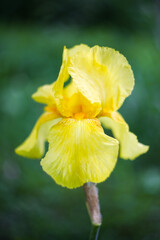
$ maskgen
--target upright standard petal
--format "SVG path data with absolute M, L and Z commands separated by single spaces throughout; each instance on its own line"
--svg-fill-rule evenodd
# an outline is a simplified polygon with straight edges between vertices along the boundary
M 64 85 L 64 84 L 68 79 L 70 74 L 70 70 L 72 58 L 78 54 L 85 56 L 84 55 L 91 49 L 87 46 L 82 44 L 80 45 L 75 47 L 68 50 L 68 49 L 64 48 L 63 55 L 63 60 L 59 75 L 57 80 L 53 88 L 56 104 L 59 111 L 63 116 L 68 117 L 73 117 L 74 113 L 73 112 L 72 106 L 70 105 L 69 100 L 65 94 Z M 92 118 L 96 116 L 101 110 L 101 103 L 99 98 L 97 98 L 96 91 L 96 89 L 93 93 L 93 88 L 91 89 L 88 88 L 87 81 L 85 85 L 85 86 L 80 81 L 78 84 L 78 78 L 77 81 L 72 81 L 75 83 L 70 85 L 76 87 L 76 92 L 79 92 L 79 102 L 81 106 L 82 110 L 87 116 L 87 117 Z M 87 92 L 87 94 L 84 93 Z
M 140 155 L 145 153 L 148 151 L 149 147 L 138 142 L 136 135 L 129 131 L 129 128 L 127 124 L 122 117 L 118 112 L 113 112 L 107 117 L 101 117 L 99 118 L 101 122 L 104 127 L 112 130 L 113 134 L 120 144 L 120 157 L 124 159 L 129 159 L 133 160 L 134 159 Z
M 120 107 L 123 103 L 126 97 L 128 97 L 131 93 L 133 89 L 134 85 L 134 78 L 132 70 L 130 65 L 125 57 L 117 51 L 116 52 L 113 48 L 94 46 L 96 47 L 93 47 L 93 53 L 95 61 L 99 64 L 101 64 L 107 67 L 107 75 L 108 75 L 103 84 L 103 93 L 105 89 L 105 91 L 103 101 L 103 108 L 104 108 L 108 111 L 114 111 L 120 108 Z
M 54 125 L 50 131 L 49 138 L 49 150 L 44 158 L 41 162 L 44 171 L 45 171 L 59 184 L 66 187 L 71 188 L 75 188 L 80 186 L 87 182 L 99 183 L 105 180 L 109 176 L 113 169 L 115 165 L 117 160 L 118 150 L 118 141 L 104 134 L 103 130 L 98 119 L 79 119 L 67 118 L 61 120 L 58 124 Z
M 46 85 L 39 87 L 37 91 L 32 95 L 32 98 L 37 102 L 50 105 L 56 104 L 55 103 L 53 91 L 53 88 L 54 84 L 49 84 L 51 85 Z
M 104 47 L 95 46 L 94 48 L 89 48 L 85 51 L 77 52 L 72 56 L 70 60 L 71 64 L 69 66 L 69 73 L 72 77 L 74 82 L 80 91 L 86 98 L 92 102 L 93 96 L 96 103 L 101 103 L 104 110 L 104 108 L 108 111 L 114 111 L 120 108 L 125 98 L 130 95 L 134 85 L 134 80 L 133 73 L 129 64 L 124 56 L 117 51 L 113 49 Z
M 62 65 L 57 79 L 53 87 L 54 96 L 57 108 L 62 115 L 67 117 L 71 117 L 72 116 L 72 112 L 68 107 L 67 102 L 64 96 L 64 83 L 68 80 L 69 76 L 68 69 L 69 59 L 68 55 L 68 51 L 65 46 L 63 52 L 63 54 Z
M 55 124 L 62 119 L 60 117 L 57 113 L 49 112 L 47 112 L 41 115 L 41 116 L 36 123 L 31 133 L 27 139 L 19 146 L 15 149 L 15 152 L 20 155 L 25 157 L 32 158 L 40 158 L 42 157 L 44 153 L 45 147 L 44 143 L 45 143 L 47 136 L 48 138 L 49 129 Z

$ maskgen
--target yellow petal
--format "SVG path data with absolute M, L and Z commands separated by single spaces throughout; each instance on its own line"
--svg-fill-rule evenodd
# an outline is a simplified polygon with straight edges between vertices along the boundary
M 82 44 L 80 45 L 68 50 L 68 49 L 64 48 L 63 56 L 63 60 L 59 75 L 57 80 L 53 88 L 56 104 L 59 111 L 63 116 L 68 117 L 73 117 L 73 113 L 74 111 L 69 103 L 69 98 L 66 97 L 64 88 L 64 83 L 68 80 L 69 76 L 69 66 L 70 68 L 72 58 L 77 54 L 81 54 L 85 55 L 88 50 L 90 51 L 90 48 L 87 46 Z M 84 90 L 83 83 L 81 84 L 82 83 L 77 84 L 76 80 L 73 84 L 70 85 L 76 87 L 79 92 L 80 92 L 79 99 L 79 105 L 81 105 L 81 107 L 84 113 L 86 113 L 87 117 L 94 117 L 99 113 L 101 109 L 101 105 L 100 100 L 94 93 L 95 92 L 91 92 L 86 83 L 85 90 L 85 92 Z M 86 93 L 85 95 L 86 90 L 90 97 L 90 99 Z
M 91 118 L 97 116 L 99 112 L 100 112 L 102 108 L 101 104 L 101 100 L 99 91 L 98 91 L 96 83 L 98 83 L 99 79 L 99 75 L 103 75 L 104 73 L 104 68 L 100 66 L 96 66 L 93 62 L 93 58 L 92 49 L 85 45 L 80 45 L 78 49 L 76 45 L 76 50 L 75 52 L 73 48 L 68 51 L 75 53 L 70 56 L 70 63 L 68 69 L 69 73 L 71 76 L 75 85 L 80 93 L 81 99 L 80 97 L 82 107 L 82 111 L 85 113 L 88 118 Z
M 69 59 L 68 54 L 68 50 L 64 47 L 63 53 L 63 57 L 62 64 L 59 74 L 59 75 L 53 87 L 53 89 L 55 100 L 57 107 L 57 108 L 62 115 L 68 117 L 72 116 L 72 111 L 68 108 L 66 99 L 64 97 L 64 91 L 63 86 L 64 88 L 64 83 L 68 80 L 69 76 L 68 69 Z
M 138 142 L 136 135 L 129 131 L 129 128 L 127 124 L 122 117 L 118 112 L 115 112 L 111 113 L 110 117 L 103 117 L 99 118 L 101 122 L 104 126 L 106 128 L 108 128 L 112 130 L 113 134 L 120 144 L 120 157 L 124 159 L 129 159 L 133 160 L 134 159 L 140 155 L 145 153 L 148 151 L 149 147 Z
M 99 110 L 98 111 L 98 106 L 95 104 L 91 104 L 91 102 L 86 98 L 78 91 L 77 87 L 73 81 L 68 85 L 68 86 L 64 88 L 64 93 L 63 97 L 65 108 L 67 111 L 68 112 L 72 112 L 71 115 L 73 117 L 75 117 L 75 114 L 82 112 L 84 113 L 85 118 L 92 118 L 98 114 Z
M 41 87 L 39 87 L 37 91 L 32 95 L 32 98 L 36 101 L 40 103 L 51 105 L 55 104 L 53 90 L 53 85 L 55 84 L 51 84 L 49 85 L 45 85 Z
M 19 155 L 30 158 L 41 158 L 44 153 L 45 147 L 44 143 L 45 143 L 46 138 L 48 137 L 49 129 L 55 124 L 62 119 L 56 114 L 58 113 L 45 113 L 41 115 L 41 116 L 36 123 L 31 133 L 27 139 L 18 147 L 15 150 L 15 152 Z
M 93 104 L 96 103 L 100 105 L 101 107 L 101 99 L 100 95 L 99 88 L 97 88 L 98 85 L 101 77 L 106 74 L 106 68 L 102 66 L 98 65 L 93 62 L 93 56 L 92 49 L 88 48 L 88 49 L 84 51 L 80 51 L 74 54 L 70 59 L 71 63 L 69 66 L 69 72 L 73 80 L 79 91 L 85 97 Z
M 115 165 L 117 160 L 118 148 L 118 141 L 104 134 L 103 130 L 98 119 L 82 119 L 80 120 L 71 118 L 65 119 L 67 118 L 61 120 L 58 124 L 54 125 L 50 131 L 49 138 L 49 151 L 41 162 L 43 169 L 59 184 L 66 187 L 71 188 L 75 188 L 80 186 L 87 182 L 92 182 L 96 183 L 104 181 L 109 176 L 113 169 Z
M 77 88 L 73 82 L 72 82 L 64 88 L 63 93 L 63 103 L 64 105 L 62 106 L 65 106 L 65 110 L 67 110 L 67 112 L 71 112 L 71 116 L 75 117 L 74 116 L 75 114 L 82 111 L 81 105 L 81 101 L 80 98 L 81 98 L 80 94 L 77 89 Z
M 69 73 L 72 77 L 74 82 L 78 88 L 81 93 L 92 103 L 101 103 L 103 108 L 104 108 L 108 111 L 113 111 L 118 109 L 122 104 L 124 100 L 131 92 L 133 88 L 134 84 L 134 80 L 133 73 L 129 64 L 124 56 L 118 52 L 113 49 L 104 47 L 94 46 L 96 47 L 85 49 L 85 51 L 78 51 L 72 56 L 70 60 L 71 64 L 69 66 Z

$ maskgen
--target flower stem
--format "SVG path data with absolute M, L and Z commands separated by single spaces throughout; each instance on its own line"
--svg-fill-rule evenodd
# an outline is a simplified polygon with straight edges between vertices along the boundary
M 89 240 L 98 240 L 99 233 L 100 227 L 100 226 L 93 225 L 91 231 Z
M 86 203 L 89 215 L 91 220 L 92 226 L 92 228 L 90 236 L 90 240 L 98 240 L 98 236 L 100 228 L 102 222 L 102 218 L 100 210 L 99 200 L 98 195 L 98 189 L 94 183 L 87 183 L 83 186 L 86 198 Z

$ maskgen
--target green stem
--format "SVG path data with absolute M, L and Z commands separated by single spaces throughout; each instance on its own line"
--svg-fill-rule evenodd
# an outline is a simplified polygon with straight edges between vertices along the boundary
M 90 236 L 90 240 L 98 240 L 98 236 L 100 227 L 102 222 L 102 218 L 100 210 L 99 200 L 98 195 L 98 190 L 96 186 L 96 184 L 92 183 L 87 183 L 83 186 L 86 198 L 86 203 L 89 215 L 91 220 L 92 226 L 92 228 Z
M 100 229 L 100 226 L 97 226 L 93 225 L 91 231 L 90 235 L 90 239 L 88 240 L 98 240 L 99 233 Z

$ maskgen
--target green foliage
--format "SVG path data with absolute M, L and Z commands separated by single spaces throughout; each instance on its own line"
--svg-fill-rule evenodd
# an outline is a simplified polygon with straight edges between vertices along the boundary
M 56 80 L 61 63 L 61 58 L 63 46 L 71 47 L 76 44 L 85 43 L 91 46 L 96 44 L 111 47 L 116 49 L 126 56 L 132 67 L 135 75 L 136 83 L 134 91 L 124 104 L 120 111 L 128 122 L 132 131 L 138 136 L 140 141 L 150 146 L 150 151 L 133 162 L 119 159 L 118 163 L 111 177 L 104 183 L 99 184 L 99 188 L 103 217 L 103 223 L 100 234 L 100 239 L 127 239 L 134 240 L 157 239 L 160 234 L 159 226 L 160 216 L 160 205 L 159 201 L 160 191 L 160 174 L 157 168 L 160 156 L 159 144 L 160 134 L 160 96 L 159 92 L 160 86 L 160 75 L 159 66 L 160 46 L 156 45 L 155 36 L 139 33 L 133 35 L 104 28 L 100 29 L 49 28 L 39 29 L 32 27 L 10 27 L 0 26 L 0 81 L 1 119 L 0 130 L 1 134 L 0 143 L 1 148 L 0 161 L 0 239 L 24 240 L 77 239 L 85 239 L 89 235 L 90 223 L 84 203 L 85 199 L 82 189 L 69 190 L 56 185 L 51 178 L 43 172 L 37 160 L 30 160 L 19 157 L 14 154 L 14 148 L 24 140 L 42 111 L 44 107 L 32 101 L 31 95 L 39 86 Z
M 159 5 L 158 1 L 146 0 L 123 0 L 119 1 L 115 0 L 83 0 L 79 1 L 71 0 L 39 0 L 41 1 L 33 0 L 16 0 L 14 1 L 10 0 L 2 1 L 0 11 L 0 21 L 11 23 L 15 22 L 24 23 L 33 23 L 46 25 L 47 24 L 69 26 L 67 25 L 74 26 L 113 26 L 131 32 L 139 30 L 152 31 L 152 30 L 156 24 L 156 15 L 159 15 L 158 11 Z

